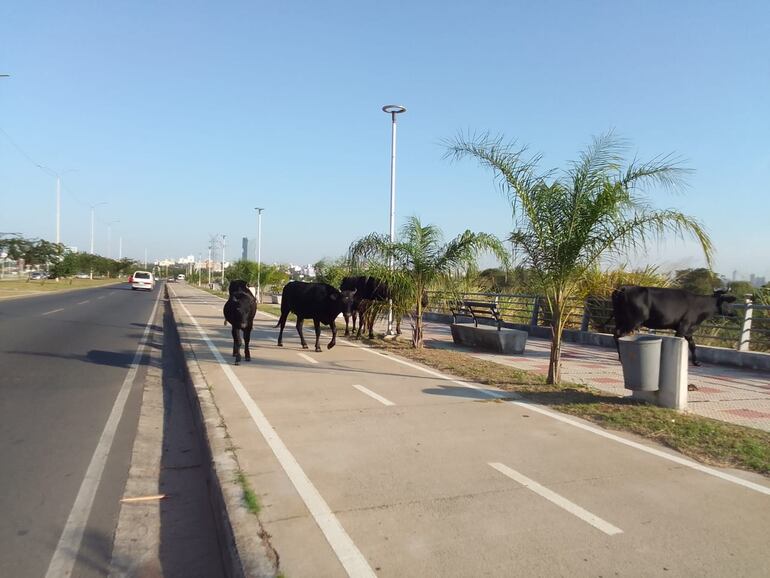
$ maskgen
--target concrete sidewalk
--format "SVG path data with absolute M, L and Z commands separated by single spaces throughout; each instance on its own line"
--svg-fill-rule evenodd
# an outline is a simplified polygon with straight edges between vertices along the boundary
M 703 466 L 638 438 L 610 432 L 539 406 L 510 398 L 510 394 L 448 377 L 400 358 L 341 340 L 336 348 L 319 353 L 301 349 L 293 326 L 284 333 L 285 348 L 276 347 L 275 319 L 259 313 L 252 336 L 252 362 L 232 366 L 230 328 L 222 325 L 222 300 L 183 284 L 168 287 L 180 334 L 216 403 L 225 432 L 242 471 L 259 498 L 261 533 L 280 556 L 280 571 L 287 576 L 555 576 L 621 575 L 712 576 L 764 576 L 770 560 L 766 546 L 770 523 L 767 514 L 770 487 L 763 476 Z M 242 557 L 255 556 L 248 543 L 237 541 Z M 236 537 L 241 522 L 232 520 Z
M 732 367 L 704 363 L 700 368 L 689 364 L 689 382 L 698 389 L 688 393 L 688 411 L 698 415 L 749 427 L 770 431 L 770 375 L 763 373 Z M 622 370 L 615 350 L 602 347 L 565 342 L 562 347 L 562 380 L 587 385 L 617 396 L 629 396 L 631 391 L 624 389 Z M 476 357 L 519 369 L 547 375 L 550 350 L 550 340 L 529 337 L 524 355 L 507 355 L 492 353 L 483 353 L 453 344 L 448 325 L 428 321 L 425 325 L 425 339 L 431 346 L 458 349 Z

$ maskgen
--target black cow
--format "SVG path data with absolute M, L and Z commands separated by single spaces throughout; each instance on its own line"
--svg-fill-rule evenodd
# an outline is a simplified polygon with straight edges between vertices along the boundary
M 246 282 L 242 280 L 232 280 L 228 286 L 229 297 L 223 308 L 225 320 L 225 326 L 228 322 L 232 325 L 233 351 L 236 366 L 241 362 L 240 347 L 241 343 L 240 334 L 243 333 L 244 355 L 246 362 L 251 360 L 249 347 L 250 337 L 257 308 L 256 299 L 249 290 Z
M 281 313 L 278 323 L 275 327 L 280 326 L 278 341 L 278 346 L 282 346 L 282 337 L 287 317 L 291 311 L 297 318 L 296 327 L 304 350 L 308 348 L 302 330 L 304 319 L 313 318 L 316 337 L 315 346 L 315 351 L 322 351 L 319 344 L 320 334 L 320 324 L 330 325 L 332 329 L 332 338 L 327 346 L 330 350 L 336 343 L 336 328 L 335 319 L 339 314 L 350 315 L 356 290 L 341 291 L 326 283 L 308 283 L 297 281 L 293 281 L 285 285 L 282 292 Z
M 353 307 L 351 316 L 345 315 L 345 336 L 350 335 L 349 320 L 352 315 L 352 330 L 356 333 L 356 321 L 358 316 L 359 325 L 356 338 L 360 339 L 362 330 L 365 324 L 369 332 L 369 338 L 374 339 L 373 327 L 376 315 L 376 309 L 373 302 L 384 302 L 390 298 L 390 292 L 387 283 L 371 276 L 351 276 L 343 278 L 340 286 L 341 290 L 355 291 Z
M 715 291 L 712 296 L 694 294 L 682 289 L 630 286 L 624 286 L 612 292 L 613 313 L 616 323 L 614 338 L 619 351 L 619 337 L 634 332 L 642 326 L 652 329 L 674 329 L 676 337 L 684 337 L 688 343 L 694 365 L 700 365 L 696 358 L 696 346 L 692 335 L 697 326 L 710 317 L 716 315 L 735 317 L 736 313 L 731 304 L 736 300 L 735 296 L 725 295 L 725 291 Z

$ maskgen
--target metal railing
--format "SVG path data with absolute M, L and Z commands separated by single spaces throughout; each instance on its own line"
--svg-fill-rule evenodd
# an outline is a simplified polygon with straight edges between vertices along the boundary
M 746 295 L 743 303 L 735 303 L 736 317 L 715 316 L 700 325 L 693 335 L 698 344 L 729 348 L 744 351 L 770 352 L 770 306 L 754 304 L 751 295 Z M 546 299 L 534 295 L 491 293 L 466 293 L 458 294 L 429 290 L 429 311 L 446 314 L 450 314 L 449 304 L 462 300 L 495 302 L 504 322 L 536 326 L 549 326 L 551 321 Z M 612 333 L 615 327 L 610 299 L 590 297 L 585 300 L 576 299 L 570 302 L 571 309 L 565 328 L 593 332 Z M 655 330 L 656 333 L 673 335 L 673 331 Z

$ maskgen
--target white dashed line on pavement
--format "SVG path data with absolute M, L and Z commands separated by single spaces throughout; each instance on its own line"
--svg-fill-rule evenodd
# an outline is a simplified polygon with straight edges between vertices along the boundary
M 63 308 L 59 308 L 51 311 L 46 312 L 40 315 L 42 315 L 43 316 L 51 314 L 62 311 L 64 311 L 64 309 Z
M 549 501 L 579 518 L 610 536 L 623 533 L 622 530 L 600 518 L 531 479 L 501 463 L 489 463 L 488 465 Z
M 77 304 L 77 305 L 81 305 L 86 304 L 90 302 L 90 300 L 84 300 L 86 301 L 82 301 L 78 303 Z
M 317 364 L 318 362 L 317 360 L 303 353 L 298 353 L 299 356 L 309 362 L 313 364 Z
M 353 384 L 353 387 L 365 394 L 371 397 L 380 402 L 384 405 L 391 406 L 395 405 L 394 403 L 376 393 L 375 393 L 361 385 Z

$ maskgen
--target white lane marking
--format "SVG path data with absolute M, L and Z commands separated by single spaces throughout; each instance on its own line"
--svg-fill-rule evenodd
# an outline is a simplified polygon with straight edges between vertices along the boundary
M 98 300 L 103 299 L 107 296 L 103 295 L 98 297 L 97 298 Z
M 391 406 L 395 405 L 394 403 L 374 392 L 361 385 L 353 384 L 353 387 L 357 389 L 363 393 L 373 398 L 378 401 L 387 406 Z
M 64 308 L 58 308 L 60 309 L 51 310 L 40 315 L 43 316 L 51 314 L 62 311 L 64 311 Z
M 120 421 L 141 360 L 147 348 L 147 340 L 160 298 L 159 292 L 127 374 L 124 380 L 92 457 L 72 508 L 46 573 L 46 578 L 57 578 L 70 576 L 73 571 L 94 500 L 118 426 Z
M 289 478 L 349 576 L 376 578 L 376 575 L 361 552 L 354 543 L 330 508 L 272 426 L 220 353 L 218 349 L 180 299 L 179 304 L 208 346 L 253 420 Z
M 770 496 L 770 488 L 720 471 L 679 456 L 668 453 L 621 437 L 596 427 L 578 421 L 566 416 L 539 406 L 530 402 L 510 400 L 510 398 L 521 398 L 517 394 L 509 392 L 490 390 L 482 386 L 454 379 L 440 373 L 388 355 L 384 355 L 363 345 L 351 342 L 345 344 L 356 347 L 370 353 L 401 364 L 464 387 L 476 390 L 490 398 L 503 399 L 508 403 L 536 412 L 561 422 L 638 450 L 740 486 Z
M 77 304 L 77 305 L 81 305 L 86 304 L 90 302 L 90 300 L 84 300 L 86 301 L 82 301 L 78 303 Z
M 488 463 L 491 467 L 541 496 L 556 505 L 569 512 L 608 535 L 612 536 L 623 533 L 622 530 L 595 515 L 520 473 L 501 463 Z
M 298 355 L 307 361 L 313 364 L 318 364 L 317 360 L 303 353 L 297 353 Z

